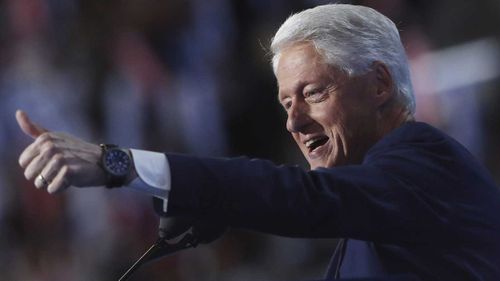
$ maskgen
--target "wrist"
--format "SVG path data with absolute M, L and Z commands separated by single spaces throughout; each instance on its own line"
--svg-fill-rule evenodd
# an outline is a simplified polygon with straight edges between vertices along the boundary
M 138 177 L 138 175 L 136 171 L 134 163 L 132 154 L 130 149 L 126 149 L 126 150 L 130 157 L 130 159 L 132 159 L 131 163 L 132 165 L 129 173 L 125 181 L 124 185 L 128 185 L 134 180 Z

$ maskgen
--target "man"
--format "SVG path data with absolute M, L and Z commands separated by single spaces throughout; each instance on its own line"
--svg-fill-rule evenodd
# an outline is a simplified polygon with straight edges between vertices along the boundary
M 343 238 L 331 262 L 327 278 L 403 278 L 399 280 L 500 280 L 500 193 L 486 170 L 458 143 L 429 125 L 413 121 L 414 102 L 406 58 L 396 27 L 389 19 L 370 8 L 349 5 L 333 4 L 307 10 L 290 17 L 277 32 L 272 44 L 274 70 L 279 86 L 279 100 L 289 116 L 286 125 L 311 167 L 310 172 L 294 166 L 277 166 L 264 160 L 199 158 L 185 155 L 165 154 L 95 145 L 61 133 L 49 132 L 33 123 L 19 110 L 16 115 L 22 131 L 36 139 L 20 156 L 19 161 L 25 172 L 25 177 L 52 194 L 71 186 L 129 186 L 166 200 L 168 215 L 213 216 L 231 226 L 288 236 L 316 238 L 320 237 Z

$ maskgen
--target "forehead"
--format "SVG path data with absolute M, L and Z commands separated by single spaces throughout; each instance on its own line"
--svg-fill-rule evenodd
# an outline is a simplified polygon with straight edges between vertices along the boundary
M 281 74 L 288 74 L 288 72 L 295 72 L 304 68 L 308 68 L 313 69 L 324 64 L 324 60 L 318 53 L 314 47 L 311 43 L 299 43 L 294 45 L 290 46 L 284 48 L 280 53 L 279 59 L 277 64 L 276 73 L 277 78 L 279 78 Z
M 306 85 L 306 84 L 315 83 L 326 80 L 332 80 L 336 73 L 335 68 L 326 64 L 322 56 L 317 51 L 311 43 L 300 43 L 286 48 L 281 51 L 276 70 L 276 75 L 279 91 L 279 96 L 296 91 L 298 87 Z

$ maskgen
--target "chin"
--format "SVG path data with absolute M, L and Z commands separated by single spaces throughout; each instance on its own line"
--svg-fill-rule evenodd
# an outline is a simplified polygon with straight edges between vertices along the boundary
M 328 168 L 330 166 L 331 168 L 331 165 L 327 165 L 326 163 L 316 162 L 313 163 L 309 162 L 310 168 L 310 170 L 313 170 L 319 168 Z
M 333 161 L 326 159 L 322 161 L 321 160 L 313 161 L 309 161 L 310 169 L 313 170 L 319 168 L 331 168 L 341 166 L 347 164 L 342 164 L 342 161 L 335 160 Z

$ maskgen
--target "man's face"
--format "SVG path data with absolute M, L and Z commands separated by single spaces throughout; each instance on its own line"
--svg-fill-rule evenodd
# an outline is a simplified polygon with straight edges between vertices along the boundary
M 279 100 L 285 109 L 288 116 L 286 126 L 309 163 L 312 170 L 319 167 L 331 167 L 349 164 L 360 164 L 367 150 L 378 140 L 377 129 L 377 106 L 373 98 L 377 90 L 375 73 L 371 71 L 359 76 L 349 78 L 346 74 L 332 66 L 327 65 L 311 44 L 303 43 L 286 48 L 281 53 L 276 72 L 279 89 Z

